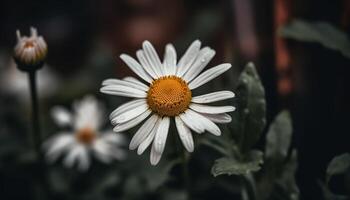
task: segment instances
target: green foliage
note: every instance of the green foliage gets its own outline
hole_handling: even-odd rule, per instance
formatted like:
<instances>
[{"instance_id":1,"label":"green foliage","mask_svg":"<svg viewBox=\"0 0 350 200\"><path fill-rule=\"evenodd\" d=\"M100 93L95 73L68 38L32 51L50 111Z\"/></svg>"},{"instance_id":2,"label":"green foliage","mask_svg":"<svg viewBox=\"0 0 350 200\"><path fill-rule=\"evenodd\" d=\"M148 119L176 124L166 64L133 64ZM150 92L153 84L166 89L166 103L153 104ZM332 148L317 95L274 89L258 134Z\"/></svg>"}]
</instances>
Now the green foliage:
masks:
<instances>
[{"instance_id":1,"label":"green foliage","mask_svg":"<svg viewBox=\"0 0 350 200\"><path fill-rule=\"evenodd\" d=\"M289 111L284 110L279 113L269 127L266 138L265 157L266 158L263 172L258 180L258 189L259 199L264 200L295 200L299 199L299 190L296 184L295 175L298 166L297 159L297 151L294 149L288 159L288 151L290 147L292 135L292 123Z\"/></svg>"},{"instance_id":2,"label":"green foliage","mask_svg":"<svg viewBox=\"0 0 350 200\"><path fill-rule=\"evenodd\" d=\"M348 153L344 153L332 159L327 168L327 178L326 176L327 183L333 175L343 174L344 173L348 170L350 169L350 154Z\"/></svg>"},{"instance_id":3,"label":"green foliage","mask_svg":"<svg viewBox=\"0 0 350 200\"><path fill-rule=\"evenodd\" d=\"M289 112L285 110L285 111L280 112L270 126L266 137L265 156L267 159L272 160L277 160L280 162L284 160L286 158L291 141L292 131L292 125Z\"/></svg>"},{"instance_id":4,"label":"green foliage","mask_svg":"<svg viewBox=\"0 0 350 200\"><path fill-rule=\"evenodd\" d=\"M349 199L349 196L342 195L338 194L334 194L328 187L328 185L332 177L338 175L344 175L345 179L344 180L344 184L348 186L349 181L350 165L350 154L348 153L344 153L333 158L329 164L327 168L326 175L326 183L321 183L321 186L323 190L325 198L330 200L339 199ZM349 195L349 194L350 193L346 194Z\"/></svg>"},{"instance_id":5,"label":"green foliage","mask_svg":"<svg viewBox=\"0 0 350 200\"><path fill-rule=\"evenodd\" d=\"M240 150L244 153L250 150L253 145L257 142L266 124L266 107L265 92L263 86L261 82L258 74L253 63L248 63L239 77L237 87L235 91L237 98L235 104L237 111L233 113L233 120L232 124L233 132L237 137L236 141L239 141Z\"/></svg>"},{"instance_id":6,"label":"green foliage","mask_svg":"<svg viewBox=\"0 0 350 200\"><path fill-rule=\"evenodd\" d=\"M222 153L225 157L216 160L211 171L214 176L226 174L229 175L243 175L258 171L261 167L260 166L263 162L263 154L261 151L251 150L252 146L257 142L265 126L266 122L265 113L266 115L266 109L265 92L257 72L253 63L248 63L239 78L236 90L237 98L235 105L237 107L237 111L233 115L233 120L231 125L232 129L232 135L228 136L227 135L216 139L207 140L205 143Z\"/></svg>"},{"instance_id":7,"label":"green foliage","mask_svg":"<svg viewBox=\"0 0 350 200\"><path fill-rule=\"evenodd\" d=\"M213 164L212 171L211 171L214 176L223 175L221 174L234 175L241 175L246 174L260 170L260 164L264 163L263 162L263 153L260 151L255 150L250 152L249 153L249 154L245 156L243 160L238 160L232 157L231 158L225 157L216 160L214 166Z\"/></svg>"},{"instance_id":8,"label":"green foliage","mask_svg":"<svg viewBox=\"0 0 350 200\"><path fill-rule=\"evenodd\" d=\"M338 51L344 55L345 57L350 58L350 41L346 34L335 27L327 23L323 22L313 23L300 20L293 20L290 24L285 26L280 29L280 34L282 37L289 38L306 42L316 42L322 45L327 48Z\"/></svg>"}]
</instances>

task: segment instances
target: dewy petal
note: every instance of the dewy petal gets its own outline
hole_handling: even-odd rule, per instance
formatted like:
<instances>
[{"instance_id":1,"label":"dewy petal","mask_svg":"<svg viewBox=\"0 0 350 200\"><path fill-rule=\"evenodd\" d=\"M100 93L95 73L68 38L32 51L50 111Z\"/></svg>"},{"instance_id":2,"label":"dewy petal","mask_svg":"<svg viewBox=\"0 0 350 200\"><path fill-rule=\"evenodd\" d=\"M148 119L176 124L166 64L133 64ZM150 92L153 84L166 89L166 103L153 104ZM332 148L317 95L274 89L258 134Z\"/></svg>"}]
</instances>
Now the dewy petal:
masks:
<instances>
[{"instance_id":1,"label":"dewy petal","mask_svg":"<svg viewBox=\"0 0 350 200\"><path fill-rule=\"evenodd\" d=\"M160 123L161 119L157 116L159 119L151 131L141 144L139 146L137 150L138 155L141 155L147 148L152 142L158 129L158 127Z\"/></svg>"},{"instance_id":2,"label":"dewy petal","mask_svg":"<svg viewBox=\"0 0 350 200\"><path fill-rule=\"evenodd\" d=\"M201 113L201 115L202 115L215 123L230 123L232 120L231 116L225 113L217 114L209 114Z\"/></svg>"},{"instance_id":3,"label":"dewy petal","mask_svg":"<svg viewBox=\"0 0 350 200\"><path fill-rule=\"evenodd\" d=\"M146 58L151 66L158 77L164 76L166 74L163 72L163 68L157 53L155 49L152 44L148 41L147 40L143 42L143 48Z\"/></svg>"},{"instance_id":4,"label":"dewy petal","mask_svg":"<svg viewBox=\"0 0 350 200\"><path fill-rule=\"evenodd\" d=\"M130 87L121 85L106 85L108 86L103 86L100 90L102 93L114 95L127 97L140 98L145 98L147 97L147 93L144 91Z\"/></svg>"},{"instance_id":5,"label":"dewy petal","mask_svg":"<svg viewBox=\"0 0 350 200\"><path fill-rule=\"evenodd\" d=\"M191 111L193 115L196 119L201 125L203 128L214 135L219 136L221 135L221 131L219 127L213 122L199 113L195 112L196 111Z\"/></svg>"},{"instance_id":6,"label":"dewy petal","mask_svg":"<svg viewBox=\"0 0 350 200\"><path fill-rule=\"evenodd\" d=\"M137 83L132 81L123 80L115 79L107 79L102 82L103 87L104 86L112 85L110 86L116 85L120 85L133 88L138 90L145 91L145 92L148 91L148 88L145 84L141 85L139 83L143 84L141 82ZM128 80L130 80L129 78Z\"/></svg>"},{"instance_id":7,"label":"dewy petal","mask_svg":"<svg viewBox=\"0 0 350 200\"><path fill-rule=\"evenodd\" d=\"M166 75L175 75L176 73L176 68L177 56L176 51L173 45L171 44L167 44L166 46L164 59L163 64L164 68L166 71Z\"/></svg>"},{"instance_id":8,"label":"dewy petal","mask_svg":"<svg viewBox=\"0 0 350 200\"><path fill-rule=\"evenodd\" d=\"M235 111L235 107L233 106L211 106L198 104L192 103L189 107L194 110L200 113L214 114L218 114L222 113L231 112Z\"/></svg>"},{"instance_id":9,"label":"dewy petal","mask_svg":"<svg viewBox=\"0 0 350 200\"><path fill-rule=\"evenodd\" d=\"M130 56L126 54L122 54L121 56L120 54L120 58L128 65L130 69L140 77L145 80L145 81L150 83L152 82L152 78L148 75L142 66L134 59Z\"/></svg>"},{"instance_id":10,"label":"dewy petal","mask_svg":"<svg viewBox=\"0 0 350 200\"><path fill-rule=\"evenodd\" d=\"M182 77L192 64L197 56L198 55L201 44L202 43L198 40L195 40L186 51L184 55L182 56L177 65L177 70L176 74L178 77Z\"/></svg>"},{"instance_id":11,"label":"dewy petal","mask_svg":"<svg viewBox=\"0 0 350 200\"><path fill-rule=\"evenodd\" d=\"M161 120L160 124L157 130L157 132L155 136L153 144L154 146L154 150L159 153L162 153L164 150L168 133L170 124L170 118L168 117L163 117Z\"/></svg>"},{"instance_id":12,"label":"dewy petal","mask_svg":"<svg viewBox=\"0 0 350 200\"><path fill-rule=\"evenodd\" d=\"M156 149L154 144L153 146L152 144L152 147L150 155L150 162L152 166L153 164L153 166L158 164L162 156L162 153L164 152L158 152L154 149Z\"/></svg>"},{"instance_id":13,"label":"dewy petal","mask_svg":"<svg viewBox=\"0 0 350 200\"><path fill-rule=\"evenodd\" d=\"M60 106L56 106L51 110L51 114L56 124L62 127L72 125L73 118L71 113L65 108Z\"/></svg>"},{"instance_id":14,"label":"dewy petal","mask_svg":"<svg viewBox=\"0 0 350 200\"><path fill-rule=\"evenodd\" d=\"M138 130L133 137L129 145L129 149L132 150L136 149L148 136L154 127L157 122L159 118L158 116L154 114L148 119L145 122ZM152 138L153 140L153 137Z\"/></svg>"},{"instance_id":15,"label":"dewy petal","mask_svg":"<svg viewBox=\"0 0 350 200\"><path fill-rule=\"evenodd\" d=\"M184 123L181 119L180 117L176 116L175 119L176 126L178 131L178 133L182 142L182 143L188 152L193 152L194 148L194 145L193 138L192 134L190 130Z\"/></svg>"},{"instance_id":16,"label":"dewy petal","mask_svg":"<svg viewBox=\"0 0 350 200\"><path fill-rule=\"evenodd\" d=\"M148 108L148 105L146 104L142 104L136 107L132 108L129 110L116 116L116 117L112 119L112 122L115 124L123 123L133 119L138 116L145 112Z\"/></svg>"},{"instance_id":17,"label":"dewy petal","mask_svg":"<svg viewBox=\"0 0 350 200\"><path fill-rule=\"evenodd\" d=\"M138 50L136 53L136 55L142 66L145 71L154 79L155 79L159 77L155 72L153 68L146 58L145 54L143 50Z\"/></svg>"},{"instance_id":18,"label":"dewy petal","mask_svg":"<svg viewBox=\"0 0 350 200\"><path fill-rule=\"evenodd\" d=\"M110 114L109 118L112 119L119 115L120 115L120 114L125 112L142 104L147 104L147 103L145 99L135 99L137 100L133 100L123 104L117 108Z\"/></svg>"},{"instance_id":19,"label":"dewy petal","mask_svg":"<svg viewBox=\"0 0 350 200\"><path fill-rule=\"evenodd\" d=\"M219 101L235 97L235 94L233 92L229 91L219 91L211 93L210 93L194 97L193 97L191 101L195 103L210 103Z\"/></svg>"},{"instance_id":20,"label":"dewy petal","mask_svg":"<svg viewBox=\"0 0 350 200\"><path fill-rule=\"evenodd\" d=\"M187 72L183 75L183 79L188 82L189 82L192 80L204 69L214 56L216 52L208 47L204 47L206 48L201 49L198 55L198 56Z\"/></svg>"},{"instance_id":21,"label":"dewy petal","mask_svg":"<svg viewBox=\"0 0 350 200\"><path fill-rule=\"evenodd\" d=\"M198 133L203 133L205 131L203 127L201 125L197 120L193 114L193 113L194 112L189 109L183 113L178 116L181 118L181 119L186 125L187 126L194 131Z\"/></svg>"},{"instance_id":22,"label":"dewy petal","mask_svg":"<svg viewBox=\"0 0 350 200\"><path fill-rule=\"evenodd\" d=\"M131 82L138 85L138 86L143 88L144 91L148 91L149 87L149 86L146 85L137 79L133 77L132 77L128 76L130 77L125 77L123 80L130 82Z\"/></svg>"},{"instance_id":23,"label":"dewy petal","mask_svg":"<svg viewBox=\"0 0 350 200\"><path fill-rule=\"evenodd\" d=\"M151 114L151 112L150 110L146 110L145 112L135 118L131 120L121 124L117 124L112 131L119 132L125 131L137 125L143 121L145 119ZM112 123L114 122L113 120Z\"/></svg>"},{"instance_id":24,"label":"dewy petal","mask_svg":"<svg viewBox=\"0 0 350 200\"><path fill-rule=\"evenodd\" d=\"M190 81L189 87L191 90L196 88L206 83L220 75L226 71L231 68L231 64L225 63L212 68L211 68L207 70L201 74L191 82Z\"/></svg>"}]
</instances>

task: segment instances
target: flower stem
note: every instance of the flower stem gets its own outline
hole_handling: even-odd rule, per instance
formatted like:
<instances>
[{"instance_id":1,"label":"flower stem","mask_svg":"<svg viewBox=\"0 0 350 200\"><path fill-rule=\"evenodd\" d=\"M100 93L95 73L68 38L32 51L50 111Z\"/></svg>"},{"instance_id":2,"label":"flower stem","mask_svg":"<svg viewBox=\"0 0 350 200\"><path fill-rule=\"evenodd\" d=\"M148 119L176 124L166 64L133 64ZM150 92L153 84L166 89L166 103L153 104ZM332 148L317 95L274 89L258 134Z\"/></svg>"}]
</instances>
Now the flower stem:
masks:
<instances>
[{"instance_id":1,"label":"flower stem","mask_svg":"<svg viewBox=\"0 0 350 200\"><path fill-rule=\"evenodd\" d=\"M30 91L31 95L32 113L32 138L34 146L34 148L37 154L37 156L41 157L41 150L40 152L41 146L41 138L42 140L41 134L39 116L39 111L38 100L36 84L36 71L34 70L28 71L29 75Z\"/></svg>"},{"instance_id":2,"label":"flower stem","mask_svg":"<svg viewBox=\"0 0 350 200\"><path fill-rule=\"evenodd\" d=\"M256 192L256 188L255 181L251 173L242 176L242 182L245 184L243 184L247 193L248 197L249 200L255 200L257 199Z\"/></svg>"},{"instance_id":3,"label":"flower stem","mask_svg":"<svg viewBox=\"0 0 350 200\"><path fill-rule=\"evenodd\" d=\"M182 166L183 170L182 168L184 182L187 196L187 200L190 200L191 198L191 188L189 172L188 166L189 168L188 162L187 153L184 149L183 151L182 156Z\"/></svg>"}]
</instances>

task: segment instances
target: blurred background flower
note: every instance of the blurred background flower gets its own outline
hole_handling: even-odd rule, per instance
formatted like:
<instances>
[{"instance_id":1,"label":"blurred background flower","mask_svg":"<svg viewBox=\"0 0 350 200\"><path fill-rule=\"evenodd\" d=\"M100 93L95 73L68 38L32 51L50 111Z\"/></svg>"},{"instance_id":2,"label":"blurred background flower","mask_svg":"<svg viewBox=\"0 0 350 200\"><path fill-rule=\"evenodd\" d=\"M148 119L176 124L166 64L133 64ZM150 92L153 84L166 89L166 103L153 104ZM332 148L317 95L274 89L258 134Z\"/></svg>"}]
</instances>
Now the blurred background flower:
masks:
<instances>
[{"instance_id":1,"label":"blurred background flower","mask_svg":"<svg viewBox=\"0 0 350 200\"><path fill-rule=\"evenodd\" d=\"M76 164L78 168L83 171L87 170L90 166L91 161L90 154L95 156L99 160L106 163L110 163L114 159L122 160L125 159L126 153L121 147L126 143L125 139L123 135L113 133L112 130L101 130L105 118L104 107L92 96L86 96L81 100L74 103L74 112L70 112L62 107L56 107L52 109L52 115L58 125L62 127L69 126L72 130L64 130L60 131L46 141L43 145L46 151L46 156L48 161L52 162L58 159L62 154L66 154L64 157L64 164L68 167L72 167Z\"/></svg>"}]
</instances>

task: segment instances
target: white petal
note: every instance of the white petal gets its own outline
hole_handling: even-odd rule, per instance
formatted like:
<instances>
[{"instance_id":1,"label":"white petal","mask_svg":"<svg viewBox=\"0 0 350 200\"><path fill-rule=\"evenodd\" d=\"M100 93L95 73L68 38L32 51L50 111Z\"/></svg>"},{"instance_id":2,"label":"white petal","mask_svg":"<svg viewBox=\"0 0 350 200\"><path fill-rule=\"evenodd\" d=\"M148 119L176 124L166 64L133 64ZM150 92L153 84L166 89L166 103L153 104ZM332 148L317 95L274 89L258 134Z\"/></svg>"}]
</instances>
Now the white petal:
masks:
<instances>
[{"instance_id":1,"label":"white petal","mask_svg":"<svg viewBox=\"0 0 350 200\"><path fill-rule=\"evenodd\" d=\"M76 141L74 135L71 133L61 133L48 139L43 145L43 147L46 151L46 157L50 163L56 160L59 156L73 145L77 142Z\"/></svg>"},{"instance_id":2,"label":"white petal","mask_svg":"<svg viewBox=\"0 0 350 200\"><path fill-rule=\"evenodd\" d=\"M163 152L158 152L155 150L155 146L153 144L152 147L150 155L150 162L152 166L153 164L153 166L158 164L161 158Z\"/></svg>"},{"instance_id":3,"label":"white petal","mask_svg":"<svg viewBox=\"0 0 350 200\"><path fill-rule=\"evenodd\" d=\"M216 123L230 123L232 120L231 116L225 113L219 114L208 114L202 113L200 114L212 121Z\"/></svg>"},{"instance_id":4,"label":"white petal","mask_svg":"<svg viewBox=\"0 0 350 200\"><path fill-rule=\"evenodd\" d=\"M191 111L193 115L196 119L201 125L203 128L214 135L218 136L221 135L221 131L219 127L213 122L211 121L207 118L200 114L193 111Z\"/></svg>"},{"instance_id":5,"label":"white petal","mask_svg":"<svg viewBox=\"0 0 350 200\"><path fill-rule=\"evenodd\" d=\"M81 170L85 170L89 167L90 161L88 157L88 155L86 147L80 144L78 144L72 148L64 160L64 164L68 167L72 167L76 161L78 164L78 168Z\"/></svg>"},{"instance_id":6,"label":"white petal","mask_svg":"<svg viewBox=\"0 0 350 200\"><path fill-rule=\"evenodd\" d=\"M141 65L134 59L128 55L127 54L124 54L120 55L120 58L128 65L130 69L140 77L145 80L145 81L150 83L152 82L152 78L148 75Z\"/></svg>"},{"instance_id":7,"label":"white petal","mask_svg":"<svg viewBox=\"0 0 350 200\"><path fill-rule=\"evenodd\" d=\"M130 109L130 110L124 112L119 115L116 116L111 120L113 124L123 123L133 119L138 116L145 112L148 108L148 105L146 104L142 104L138 106Z\"/></svg>"},{"instance_id":8,"label":"white petal","mask_svg":"<svg viewBox=\"0 0 350 200\"><path fill-rule=\"evenodd\" d=\"M141 105L143 104L147 104L145 99L135 99L137 100L133 100L123 104L117 108L110 114L109 118L112 119L121 114L122 113L123 113L131 109Z\"/></svg>"},{"instance_id":9,"label":"white petal","mask_svg":"<svg viewBox=\"0 0 350 200\"><path fill-rule=\"evenodd\" d=\"M134 135L129 145L129 149L132 150L136 149L145 139L150 133L154 127L157 122L159 118L157 115L153 115L148 119L144 122L144 123L138 130Z\"/></svg>"},{"instance_id":10,"label":"white petal","mask_svg":"<svg viewBox=\"0 0 350 200\"><path fill-rule=\"evenodd\" d=\"M197 56L198 55L201 44L201 43L199 40L195 40L190 46L182 57L179 61L177 65L177 70L176 74L178 77L182 77L192 64Z\"/></svg>"},{"instance_id":11,"label":"white petal","mask_svg":"<svg viewBox=\"0 0 350 200\"><path fill-rule=\"evenodd\" d=\"M63 107L59 106L55 106L51 111L51 114L54 120L57 125L62 126L72 125L72 115L68 110Z\"/></svg>"},{"instance_id":12,"label":"white petal","mask_svg":"<svg viewBox=\"0 0 350 200\"><path fill-rule=\"evenodd\" d=\"M183 79L188 82L189 82L195 78L205 67L211 60L214 56L215 55L215 51L207 47L201 49L198 55L198 56L187 72L183 75Z\"/></svg>"},{"instance_id":13,"label":"white petal","mask_svg":"<svg viewBox=\"0 0 350 200\"><path fill-rule=\"evenodd\" d=\"M217 91L219 92L215 92L198 96L194 97L193 97L191 101L195 103L210 103L227 99L236 97L235 96L235 94L233 92L229 91Z\"/></svg>"},{"instance_id":14,"label":"white petal","mask_svg":"<svg viewBox=\"0 0 350 200\"><path fill-rule=\"evenodd\" d=\"M152 142L154 138L158 128L159 124L160 120L161 122L160 117L159 119L151 131L141 144L139 146L137 150L138 155L141 155L147 148Z\"/></svg>"},{"instance_id":15,"label":"white petal","mask_svg":"<svg viewBox=\"0 0 350 200\"><path fill-rule=\"evenodd\" d=\"M85 96L83 99L77 102L74 102L74 129L77 130L83 128L89 127L93 129L94 130L98 130L102 124L104 112L102 104L94 97L92 96Z\"/></svg>"},{"instance_id":16,"label":"white petal","mask_svg":"<svg viewBox=\"0 0 350 200\"><path fill-rule=\"evenodd\" d=\"M108 86L103 86L100 90L102 93L114 95L128 97L141 98L145 98L147 97L147 93L144 91L130 87L121 85L106 85Z\"/></svg>"},{"instance_id":17,"label":"white petal","mask_svg":"<svg viewBox=\"0 0 350 200\"><path fill-rule=\"evenodd\" d=\"M231 68L231 64L225 63L212 68L211 68L207 70L201 74L191 82L190 81L189 87L191 90L196 88L206 83L215 78L226 71Z\"/></svg>"},{"instance_id":18,"label":"white petal","mask_svg":"<svg viewBox=\"0 0 350 200\"><path fill-rule=\"evenodd\" d=\"M166 74L163 72L163 68L161 62L155 49L152 44L148 41L146 41L148 40L144 41L142 47L143 45L144 54L146 57L146 58L151 66L152 68L153 66L153 70L158 76L159 77L163 76Z\"/></svg>"},{"instance_id":19,"label":"white petal","mask_svg":"<svg viewBox=\"0 0 350 200\"><path fill-rule=\"evenodd\" d=\"M175 75L176 73L176 66L177 58L176 51L173 45L172 44L168 44L167 46L166 44L165 54L163 64L166 71L166 75Z\"/></svg>"},{"instance_id":20,"label":"white petal","mask_svg":"<svg viewBox=\"0 0 350 200\"><path fill-rule=\"evenodd\" d=\"M128 142L123 134L119 134L114 132L110 130L109 130L102 133L101 134L99 138L96 139L101 140L102 140L107 143L116 146L123 146Z\"/></svg>"},{"instance_id":21,"label":"white petal","mask_svg":"<svg viewBox=\"0 0 350 200\"><path fill-rule=\"evenodd\" d=\"M193 113L194 112L189 109L183 113L178 116L181 118L181 119L186 125L187 126L194 131L198 133L203 133L205 131L203 127L201 125L197 120L193 114Z\"/></svg>"},{"instance_id":22,"label":"white petal","mask_svg":"<svg viewBox=\"0 0 350 200\"><path fill-rule=\"evenodd\" d=\"M136 83L132 81L130 81L115 79L107 79L102 82L103 87L104 86L113 85L118 85L116 86L120 85L133 88L139 90L144 91L148 91L148 87L145 85L144 84L142 85L138 84L142 82ZM136 78L135 80L137 80Z\"/></svg>"},{"instance_id":23,"label":"white petal","mask_svg":"<svg viewBox=\"0 0 350 200\"><path fill-rule=\"evenodd\" d=\"M133 77L132 77L128 76L130 77L125 77L123 80L134 83L135 84L139 85L139 87L142 87L144 91L148 91L149 90L149 86L146 85L137 79Z\"/></svg>"},{"instance_id":24,"label":"white petal","mask_svg":"<svg viewBox=\"0 0 350 200\"><path fill-rule=\"evenodd\" d=\"M126 131L127 130L139 124L140 123L151 114L151 112L150 110L146 110L145 112L133 119L124 123L120 124L118 124L114 127L113 131L118 132ZM112 123L114 122L113 120Z\"/></svg>"},{"instance_id":25,"label":"white petal","mask_svg":"<svg viewBox=\"0 0 350 200\"><path fill-rule=\"evenodd\" d=\"M155 151L159 152L157 153L162 153L164 150L168 133L170 124L170 118L168 117L163 117L160 122L160 124L157 130L157 132L155 136L153 144L154 146Z\"/></svg>"},{"instance_id":26,"label":"white petal","mask_svg":"<svg viewBox=\"0 0 350 200\"><path fill-rule=\"evenodd\" d=\"M146 58L145 54L143 50L138 50L136 53L137 57L141 64L144 70L145 71L153 78L155 79L159 77L155 72L152 65L150 64Z\"/></svg>"},{"instance_id":27,"label":"white petal","mask_svg":"<svg viewBox=\"0 0 350 200\"><path fill-rule=\"evenodd\" d=\"M218 114L222 113L231 112L235 111L235 107L233 106L213 106L203 105L199 104L191 103L189 107L194 110L200 113L214 114Z\"/></svg>"},{"instance_id":28,"label":"white petal","mask_svg":"<svg viewBox=\"0 0 350 200\"><path fill-rule=\"evenodd\" d=\"M110 150L110 145L103 140L97 140L93 143L92 148L95 154L96 158L97 158L101 161L105 163L108 163L112 161L112 158Z\"/></svg>"},{"instance_id":29,"label":"white petal","mask_svg":"<svg viewBox=\"0 0 350 200\"><path fill-rule=\"evenodd\" d=\"M182 142L182 143L188 152L193 152L194 148L194 144L192 134L190 130L184 123L181 119L180 117L176 116L175 119L176 126L178 131L178 133Z\"/></svg>"}]
</instances>

